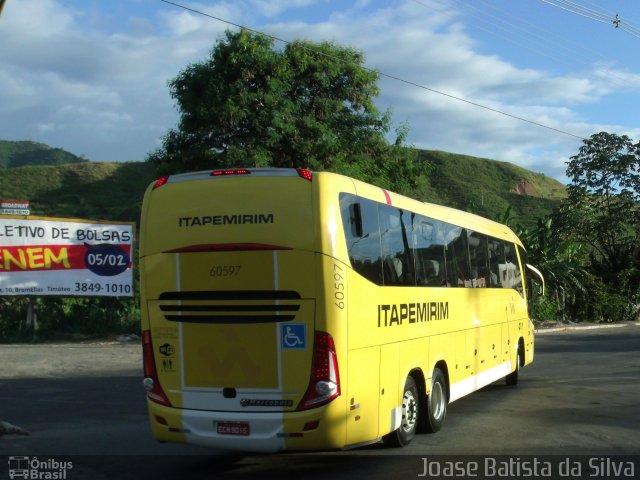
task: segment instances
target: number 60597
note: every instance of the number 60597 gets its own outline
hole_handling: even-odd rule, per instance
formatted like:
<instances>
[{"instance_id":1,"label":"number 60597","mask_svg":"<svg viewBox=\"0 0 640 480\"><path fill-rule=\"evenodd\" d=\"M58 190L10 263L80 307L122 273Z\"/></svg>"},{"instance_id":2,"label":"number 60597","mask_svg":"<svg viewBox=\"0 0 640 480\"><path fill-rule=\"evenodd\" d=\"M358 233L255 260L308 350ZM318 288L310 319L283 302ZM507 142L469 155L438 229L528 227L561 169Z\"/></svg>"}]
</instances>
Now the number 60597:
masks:
<instances>
[{"instance_id":1,"label":"number 60597","mask_svg":"<svg viewBox=\"0 0 640 480\"><path fill-rule=\"evenodd\" d=\"M344 309L345 305L344 302L345 296L344 269L337 264L334 264L334 303L339 309Z\"/></svg>"}]
</instances>

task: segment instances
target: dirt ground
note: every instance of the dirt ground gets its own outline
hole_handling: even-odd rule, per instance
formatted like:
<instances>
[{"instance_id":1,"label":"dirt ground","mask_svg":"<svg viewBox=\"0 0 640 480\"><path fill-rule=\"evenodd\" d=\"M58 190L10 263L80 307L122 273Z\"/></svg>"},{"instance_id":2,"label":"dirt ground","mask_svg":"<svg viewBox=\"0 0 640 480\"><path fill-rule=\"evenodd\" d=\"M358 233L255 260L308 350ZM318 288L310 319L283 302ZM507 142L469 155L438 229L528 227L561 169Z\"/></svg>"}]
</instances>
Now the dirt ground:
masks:
<instances>
[{"instance_id":1,"label":"dirt ground","mask_svg":"<svg viewBox=\"0 0 640 480\"><path fill-rule=\"evenodd\" d=\"M115 373L129 375L142 375L142 354L140 340L130 342L59 343L34 345L30 344L0 345L0 379L69 376L111 375Z\"/></svg>"}]
</instances>

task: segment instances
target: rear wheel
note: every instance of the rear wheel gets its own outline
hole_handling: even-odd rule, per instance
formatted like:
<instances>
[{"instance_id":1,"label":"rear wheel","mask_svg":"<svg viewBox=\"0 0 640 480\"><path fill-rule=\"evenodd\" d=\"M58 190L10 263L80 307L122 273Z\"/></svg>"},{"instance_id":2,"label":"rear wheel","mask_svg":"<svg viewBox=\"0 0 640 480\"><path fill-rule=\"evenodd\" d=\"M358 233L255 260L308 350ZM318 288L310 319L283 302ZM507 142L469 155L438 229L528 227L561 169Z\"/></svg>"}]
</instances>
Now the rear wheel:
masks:
<instances>
[{"instance_id":1,"label":"rear wheel","mask_svg":"<svg viewBox=\"0 0 640 480\"><path fill-rule=\"evenodd\" d=\"M418 388L413 377L409 376L406 380L404 388L402 403L402 417L400 427L395 431L390 433L384 437L384 442L389 445L401 447L409 444L414 437L417 429L418 420L419 400Z\"/></svg>"},{"instance_id":2,"label":"rear wheel","mask_svg":"<svg viewBox=\"0 0 640 480\"><path fill-rule=\"evenodd\" d=\"M520 367L522 363L522 351L519 345L517 350L516 363L516 367L514 371L506 376L506 384L510 386L514 386L518 384L519 375Z\"/></svg>"},{"instance_id":3,"label":"rear wheel","mask_svg":"<svg viewBox=\"0 0 640 480\"><path fill-rule=\"evenodd\" d=\"M435 368L432 377L431 391L427 399L426 417L425 428L428 432L435 433L441 429L445 419L448 400L447 399L447 390L445 377L443 373L439 368Z\"/></svg>"}]
</instances>

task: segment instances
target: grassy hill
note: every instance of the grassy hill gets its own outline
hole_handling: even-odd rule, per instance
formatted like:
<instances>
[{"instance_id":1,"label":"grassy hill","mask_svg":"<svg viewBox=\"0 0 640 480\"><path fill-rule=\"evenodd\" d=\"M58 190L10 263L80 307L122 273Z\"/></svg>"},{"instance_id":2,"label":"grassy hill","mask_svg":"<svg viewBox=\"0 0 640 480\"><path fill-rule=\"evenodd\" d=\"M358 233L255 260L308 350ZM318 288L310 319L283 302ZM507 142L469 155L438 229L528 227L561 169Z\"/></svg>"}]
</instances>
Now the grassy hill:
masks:
<instances>
[{"instance_id":1,"label":"grassy hill","mask_svg":"<svg viewBox=\"0 0 640 480\"><path fill-rule=\"evenodd\" d=\"M31 204L31 214L42 216L134 221L138 221L143 194L149 183L156 178L153 166L144 162L112 163L86 162L55 166L29 166L4 169L0 169L0 197L17 200L29 200Z\"/></svg>"},{"instance_id":2,"label":"grassy hill","mask_svg":"<svg viewBox=\"0 0 640 480\"><path fill-rule=\"evenodd\" d=\"M145 187L157 177L152 166L144 162L110 163L89 162L42 166L36 165L0 169L0 198L30 201L32 215L98 219L137 221ZM442 204L469 211L494 219L502 216L511 205L511 220L527 225L533 225L539 217L546 217L565 194L564 186L555 180L508 163L436 151L422 151L421 155L432 163L433 169L426 189L419 194L421 200Z\"/></svg>"},{"instance_id":3,"label":"grassy hill","mask_svg":"<svg viewBox=\"0 0 640 480\"><path fill-rule=\"evenodd\" d=\"M41 143L30 141L8 141L0 140L0 167L19 167L29 165L59 165L73 163L79 163L89 161L60 148L53 148L47 145Z\"/></svg>"},{"instance_id":4,"label":"grassy hill","mask_svg":"<svg viewBox=\"0 0 640 480\"><path fill-rule=\"evenodd\" d=\"M528 170L510 163L438 151L420 151L421 158L431 162L433 169L429 177L428 188L422 195L422 200L454 207L494 219L503 215L511 205L511 217L514 221L527 225L534 225L538 217L545 217L557 206L560 200L566 196L565 186L555 179Z\"/></svg>"}]
</instances>

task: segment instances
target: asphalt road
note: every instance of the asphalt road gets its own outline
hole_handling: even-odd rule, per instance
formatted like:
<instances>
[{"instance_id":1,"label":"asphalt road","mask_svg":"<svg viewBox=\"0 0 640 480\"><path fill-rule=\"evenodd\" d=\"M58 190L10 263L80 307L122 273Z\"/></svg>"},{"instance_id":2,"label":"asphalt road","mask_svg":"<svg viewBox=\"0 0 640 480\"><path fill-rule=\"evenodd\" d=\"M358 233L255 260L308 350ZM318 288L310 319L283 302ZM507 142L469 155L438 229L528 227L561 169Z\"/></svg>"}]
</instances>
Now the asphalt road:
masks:
<instances>
[{"instance_id":1,"label":"asphalt road","mask_svg":"<svg viewBox=\"0 0 640 480\"><path fill-rule=\"evenodd\" d=\"M390 449L378 444L349 451L315 454L225 455L191 446L156 443L151 437L141 384L139 347L131 345L56 346L53 361L51 347L0 346L0 418L27 429L31 436L0 436L0 455L24 456L72 461L74 468L67 472L66 478L335 478L417 478L424 469L424 458L451 455L512 456L507 458L553 455L585 455L584 462L606 455L640 455L640 326L630 325L619 328L543 333L537 336L535 363L521 372L521 381L516 388L497 383L449 405L444 429L436 435L419 435L404 449ZM49 367L41 378L29 366L29 362ZM8 478L8 471L0 460L0 478ZM97 348L98 360L86 359Z\"/></svg>"}]
</instances>

